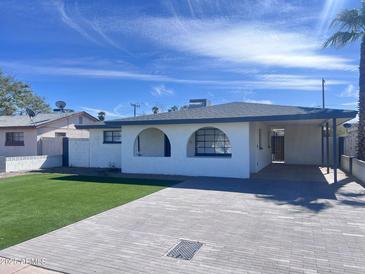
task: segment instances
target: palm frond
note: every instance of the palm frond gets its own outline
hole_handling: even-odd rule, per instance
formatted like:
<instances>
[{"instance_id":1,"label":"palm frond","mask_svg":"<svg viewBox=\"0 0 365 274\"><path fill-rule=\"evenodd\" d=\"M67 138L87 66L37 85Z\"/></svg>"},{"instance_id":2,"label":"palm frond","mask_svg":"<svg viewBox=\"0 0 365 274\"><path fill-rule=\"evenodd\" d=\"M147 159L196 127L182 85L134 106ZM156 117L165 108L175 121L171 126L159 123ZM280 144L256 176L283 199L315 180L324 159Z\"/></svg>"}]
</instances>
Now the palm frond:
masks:
<instances>
[{"instance_id":1,"label":"palm frond","mask_svg":"<svg viewBox=\"0 0 365 274\"><path fill-rule=\"evenodd\" d=\"M358 32L365 29L364 21L363 20L365 15L362 12L362 10L354 9L350 9L352 10L345 10L339 13L336 17L331 23L331 27L339 27L340 30L343 30L349 32Z\"/></svg>"},{"instance_id":2,"label":"palm frond","mask_svg":"<svg viewBox=\"0 0 365 274\"><path fill-rule=\"evenodd\" d=\"M352 42L356 41L364 36L364 32L355 32L339 31L334 34L328 39L325 42L323 46L324 48L331 47L335 47L339 48L344 46L349 43Z\"/></svg>"}]
</instances>

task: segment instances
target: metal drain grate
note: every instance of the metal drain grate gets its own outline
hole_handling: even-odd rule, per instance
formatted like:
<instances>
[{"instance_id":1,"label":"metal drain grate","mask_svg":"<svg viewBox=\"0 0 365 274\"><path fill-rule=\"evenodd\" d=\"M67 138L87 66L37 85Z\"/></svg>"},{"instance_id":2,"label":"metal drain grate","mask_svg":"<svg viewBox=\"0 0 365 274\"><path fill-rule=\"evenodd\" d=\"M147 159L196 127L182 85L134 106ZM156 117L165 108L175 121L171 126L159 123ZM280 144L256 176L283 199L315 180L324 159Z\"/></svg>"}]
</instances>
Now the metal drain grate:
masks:
<instances>
[{"instance_id":1,"label":"metal drain grate","mask_svg":"<svg viewBox=\"0 0 365 274\"><path fill-rule=\"evenodd\" d=\"M182 240L171 250L170 250L166 256L187 260L191 260L197 251L201 248L203 244L195 241Z\"/></svg>"}]
</instances>

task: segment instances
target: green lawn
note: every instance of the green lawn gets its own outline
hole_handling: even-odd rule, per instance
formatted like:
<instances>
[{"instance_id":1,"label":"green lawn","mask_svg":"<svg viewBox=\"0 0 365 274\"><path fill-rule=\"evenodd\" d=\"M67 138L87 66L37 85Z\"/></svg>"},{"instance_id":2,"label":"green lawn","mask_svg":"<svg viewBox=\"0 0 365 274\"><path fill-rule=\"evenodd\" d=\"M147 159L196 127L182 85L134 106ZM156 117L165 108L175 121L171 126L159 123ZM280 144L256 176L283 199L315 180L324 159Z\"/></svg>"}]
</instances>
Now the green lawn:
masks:
<instances>
[{"instance_id":1,"label":"green lawn","mask_svg":"<svg viewBox=\"0 0 365 274\"><path fill-rule=\"evenodd\" d=\"M133 179L55 174L36 174L0 179L0 250L4 248L21 242L54 230L104 211L129 202L162 189L176 183L176 181L150 180L148 179Z\"/></svg>"}]
</instances>

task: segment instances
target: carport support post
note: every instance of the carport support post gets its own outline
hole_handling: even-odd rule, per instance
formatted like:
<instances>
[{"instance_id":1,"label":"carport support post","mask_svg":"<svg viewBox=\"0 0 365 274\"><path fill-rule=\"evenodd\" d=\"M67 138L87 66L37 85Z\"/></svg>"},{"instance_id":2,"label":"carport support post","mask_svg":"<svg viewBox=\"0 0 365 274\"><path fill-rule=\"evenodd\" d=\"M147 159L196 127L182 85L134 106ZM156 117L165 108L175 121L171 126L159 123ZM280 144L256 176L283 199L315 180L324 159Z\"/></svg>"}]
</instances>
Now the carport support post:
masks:
<instances>
[{"instance_id":1,"label":"carport support post","mask_svg":"<svg viewBox=\"0 0 365 274\"><path fill-rule=\"evenodd\" d=\"M321 158L322 166L324 166L324 127L325 126L321 125Z\"/></svg>"},{"instance_id":2,"label":"carport support post","mask_svg":"<svg viewBox=\"0 0 365 274\"><path fill-rule=\"evenodd\" d=\"M329 124L327 120L326 125L326 134L325 132L326 136L326 160L327 170L327 174L331 173L330 172L329 167L330 169L329 158Z\"/></svg>"},{"instance_id":3,"label":"carport support post","mask_svg":"<svg viewBox=\"0 0 365 274\"><path fill-rule=\"evenodd\" d=\"M337 142L336 125L336 118L333 118L333 152L333 161L334 179L334 183L337 183L337 149Z\"/></svg>"}]
</instances>

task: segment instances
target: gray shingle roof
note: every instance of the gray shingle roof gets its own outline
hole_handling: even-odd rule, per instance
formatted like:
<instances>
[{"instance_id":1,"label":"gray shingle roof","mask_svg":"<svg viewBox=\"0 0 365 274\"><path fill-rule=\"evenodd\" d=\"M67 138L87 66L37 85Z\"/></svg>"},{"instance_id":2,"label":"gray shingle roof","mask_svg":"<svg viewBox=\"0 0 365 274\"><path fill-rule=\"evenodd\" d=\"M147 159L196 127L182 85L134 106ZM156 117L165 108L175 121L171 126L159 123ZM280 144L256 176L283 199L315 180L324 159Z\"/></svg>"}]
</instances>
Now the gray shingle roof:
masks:
<instances>
[{"instance_id":1,"label":"gray shingle roof","mask_svg":"<svg viewBox=\"0 0 365 274\"><path fill-rule=\"evenodd\" d=\"M78 113L46 113L42 114L38 114L31 120L27 115L7 116L0 116L0 127L36 127L59 119L62 118L77 114Z\"/></svg>"},{"instance_id":2,"label":"gray shingle roof","mask_svg":"<svg viewBox=\"0 0 365 274\"><path fill-rule=\"evenodd\" d=\"M227 122L250 121L290 120L317 119L342 118L354 118L358 112L349 110L329 109L314 108L293 106L289 106L262 104L239 102L234 102L232 103L222 104L205 107L179 110L179 111L140 116L128 118L113 120L105 122L110 126L115 125L155 124L176 124L189 123L212 122Z\"/></svg>"}]
</instances>

